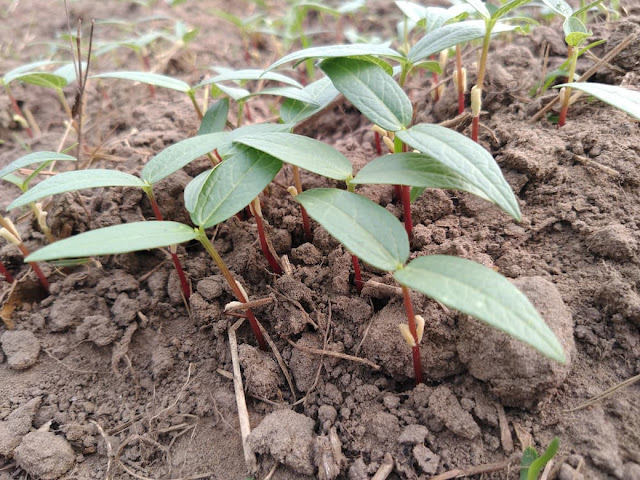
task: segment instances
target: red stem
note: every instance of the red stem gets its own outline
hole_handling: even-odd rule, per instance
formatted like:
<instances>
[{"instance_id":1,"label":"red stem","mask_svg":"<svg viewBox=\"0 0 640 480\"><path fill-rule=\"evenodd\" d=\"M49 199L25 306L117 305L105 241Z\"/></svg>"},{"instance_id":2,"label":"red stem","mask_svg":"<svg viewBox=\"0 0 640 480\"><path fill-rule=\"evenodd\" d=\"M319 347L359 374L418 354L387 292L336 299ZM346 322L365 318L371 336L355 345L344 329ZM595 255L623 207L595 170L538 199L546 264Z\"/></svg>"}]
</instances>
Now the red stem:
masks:
<instances>
[{"instance_id":1,"label":"red stem","mask_svg":"<svg viewBox=\"0 0 640 480\"><path fill-rule=\"evenodd\" d=\"M245 102L244 109L246 119L249 123L253 123L253 121L251 111L248 102Z\"/></svg>"},{"instance_id":2,"label":"red stem","mask_svg":"<svg viewBox=\"0 0 640 480\"><path fill-rule=\"evenodd\" d=\"M220 155L218 151L218 149L214 149L214 154L216 158L217 158L219 162L222 162L223 160Z\"/></svg>"},{"instance_id":3,"label":"red stem","mask_svg":"<svg viewBox=\"0 0 640 480\"><path fill-rule=\"evenodd\" d=\"M300 206L302 217L303 227L305 235L305 240L306 238L307 242L311 242L313 238L311 230L309 217L304 207Z\"/></svg>"},{"instance_id":4,"label":"red stem","mask_svg":"<svg viewBox=\"0 0 640 480\"><path fill-rule=\"evenodd\" d=\"M36 262L29 262L29 264L32 268L38 277L41 284L48 293L50 288L49 283L46 277ZM22 242L20 245L17 245L25 258L31 253Z\"/></svg>"},{"instance_id":5,"label":"red stem","mask_svg":"<svg viewBox=\"0 0 640 480\"><path fill-rule=\"evenodd\" d=\"M281 268L277 261L273 256L268 246L265 232L263 218L259 215L254 215L254 216L258 230L259 238L262 250L264 255L272 269L277 275L281 275L283 273Z\"/></svg>"},{"instance_id":6,"label":"red stem","mask_svg":"<svg viewBox=\"0 0 640 480\"><path fill-rule=\"evenodd\" d=\"M402 197L403 211L404 215L403 217L405 229L410 239L412 235L413 226L411 212L411 208L410 195L411 187L407 186L402 186Z\"/></svg>"},{"instance_id":7,"label":"red stem","mask_svg":"<svg viewBox=\"0 0 640 480\"><path fill-rule=\"evenodd\" d=\"M361 274L360 266L358 257L352 254L352 262L354 270L354 278L355 284L358 294L362 293L363 286L363 282Z\"/></svg>"},{"instance_id":8,"label":"red stem","mask_svg":"<svg viewBox=\"0 0 640 480\"><path fill-rule=\"evenodd\" d=\"M439 90L438 86L439 80L439 75L433 71L432 75L432 79L435 90L434 91L434 103L438 102L440 97L439 94ZM431 56L429 59L434 60L435 56Z\"/></svg>"},{"instance_id":9,"label":"red stem","mask_svg":"<svg viewBox=\"0 0 640 480\"><path fill-rule=\"evenodd\" d=\"M377 155L380 156L382 155L382 151L380 134L378 132L374 132L375 143L376 151Z\"/></svg>"},{"instance_id":10,"label":"red stem","mask_svg":"<svg viewBox=\"0 0 640 480\"><path fill-rule=\"evenodd\" d=\"M4 277L8 283L13 283L14 279L10 272L6 269L5 265L0 261L0 272Z\"/></svg>"},{"instance_id":11,"label":"red stem","mask_svg":"<svg viewBox=\"0 0 640 480\"><path fill-rule=\"evenodd\" d=\"M394 197L397 201L402 202L402 186L398 185L394 185Z\"/></svg>"},{"instance_id":12,"label":"red stem","mask_svg":"<svg viewBox=\"0 0 640 480\"><path fill-rule=\"evenodd\" d=\"M148 55L142 55L142 59L145 71L150 71L151 69L150 60ZM154 85L148 84L148 89L150 94L153 99L156 95L156 91Z\"/></svg>"},{"instance_id":13,"label":"red stem","mask_svg":"<svg viewBox=\"0 0 640 480\"><path fill-rule=\"evenodd\" d=\"M477 144L478 140L479 120L479 116L476 116L472 118L472 140L474 140Z\"/></svg>"},{"instance_id":14,"label":"red stem","mask_svg":"<svg viewBox=\"0 0 640 480\"><path fill-rule=\"evenodd\" d=\"M562 107L559 118L557 126L559 128L565 125L568 112L568 109L569 105L567 101L566 103L562 105Z\"/></svg>"},{"instance_id":15,"label":"red stem","mask_svg":"<svg viewBox=\"0 0 640 480\"><path fill-rule=\"evenodd\" d=\"M190 286L183 269L179 259L176 253L170 250L170 252L174 266L179 277L180 282L182 291L186 301L189 301L191 293ZM163 221L163 217L155 198L151 191L148 195L153 210L157 220L159 221Z\"/></svg>"},{"instance_id":16,"label":"red stem","mask_svg":"<svg viewBox=\"0 0 640 480\"><path fill-rule=\"evenodd\" d=\"M416 384L423 383L423 378L419 346L418 341L417 330L415 320L415 316L408 288L404 286L402 286L404 304L407 315L408 323L410 332L414 339L415 344L412 348L412 356L414 369L414 373Z\"/></svg>"}]
</instances>

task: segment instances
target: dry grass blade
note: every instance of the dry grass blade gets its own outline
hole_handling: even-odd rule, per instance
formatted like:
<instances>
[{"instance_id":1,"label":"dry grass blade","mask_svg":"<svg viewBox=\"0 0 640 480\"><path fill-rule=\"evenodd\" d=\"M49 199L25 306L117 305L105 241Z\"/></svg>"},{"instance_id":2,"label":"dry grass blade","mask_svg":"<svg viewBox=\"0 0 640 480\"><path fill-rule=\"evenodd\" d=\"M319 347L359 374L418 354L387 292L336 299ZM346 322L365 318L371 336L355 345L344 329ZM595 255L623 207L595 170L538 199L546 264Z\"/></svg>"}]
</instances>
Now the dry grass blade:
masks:
<instances>
[{"instance_id":1,"label":"dry grass blade","mask_svg":"<svg viewBox=\"0 0 640 480\"><path fill-rule=\"evenodd\" d=\"M565 410L565 413L569 413L577 411L583 409L596 403L610 396L620 389L627 387L639 381L640 381L640 374L638 374L604 391L578 406L571 409Z\"/></svg>"},{"instance_id":2,"label":"dry grass blade","mask_svg":"<svg viewBox=\"0 0 640 480\"><path fill-rule=\"evenodd\" d=\"M392 472L394 467L394 463L393 459L389 453L386 453L382 464L372 478L372 480L385 480Z\"/></svg>"},{"instance_id":3,"label":"dry grass blade","mask_svg":"<svg viewBox=\"0 0 640 480\"><path fill-rule=\"evenodd\" d=\"M298 400L296 396L292 378L284 361L274 342L272 340L268 333L264 328L259 321L257 321L258 325L262 332L267 343L272 350L279 366L285 377L293 397L294 402Z\"/></svg>"},{"instance_id":4,"label":"dry grass blade","mask_svg":"<svg viewBox=\"0 0 640 480\"><path fill-rule=\"evenodd\" d=\"M295 348L308 353L320 355L324 355L331 356L342 359L364 364L369 366L375 370L380 370L380 366L372 362L367 359L329 350L303 346L299 345L295 343L289 339L286 340Z\"/></svg>"},{"instance_id":5,"label":"dry grass blade","mask_svg":"<svg viewBox=\"0 0 640 480\"><path fill-rule=\"evenodd\" d=\"M508 460L499 462L475 466L464 469L456 469L431 477L430 480L447 480L475 475L480 475L482 474L496 472L508 469L511 462Z\"/></svg>"},{"instance_id":6,"label":"dry grass blade","mask_svg":"<svg viewBox=\"0 0 640 480\"><path fill-rule=\"evenodd\" d=\"M256 456L251 450L247 443L247 439L251 431L251 429L246 402L240 368L236 331L243 324L244 318L236 322L229 330L228 334L229 338L232 359L234 379L234 389L236 398L241 434L241 438L246 466L250 473L257 472L258 469Z\"/></svg>"}]
</instances>

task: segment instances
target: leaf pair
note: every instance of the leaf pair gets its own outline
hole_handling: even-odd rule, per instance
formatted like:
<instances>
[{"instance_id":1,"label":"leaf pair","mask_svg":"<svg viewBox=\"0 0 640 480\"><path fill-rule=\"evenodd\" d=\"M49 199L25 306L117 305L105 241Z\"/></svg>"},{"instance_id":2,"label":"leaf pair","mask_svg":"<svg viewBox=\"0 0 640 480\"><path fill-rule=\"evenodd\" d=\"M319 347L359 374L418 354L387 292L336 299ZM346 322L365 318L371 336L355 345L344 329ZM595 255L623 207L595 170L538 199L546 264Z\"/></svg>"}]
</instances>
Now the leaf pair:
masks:
<instances>
[{"instance_id":1,"label":"leaf pair","mask_svg":"<svg viewBox=\"0 0 640 480\"><path fill-rule=\"evenodd\" d=\"M391 272L400 284L418 291L450 307L473 316L532 346L545 355L560 362L564 362L564 355L560 344L526 297L505 278L494 271L479 264L461 258L439 255L419 257L405 265L410 253L408 237L402 225L390 212L360 195L335 189L313 189L300 194L296 198L306 211L353 254L374 267Z\"/></svg>"}]
</instances>

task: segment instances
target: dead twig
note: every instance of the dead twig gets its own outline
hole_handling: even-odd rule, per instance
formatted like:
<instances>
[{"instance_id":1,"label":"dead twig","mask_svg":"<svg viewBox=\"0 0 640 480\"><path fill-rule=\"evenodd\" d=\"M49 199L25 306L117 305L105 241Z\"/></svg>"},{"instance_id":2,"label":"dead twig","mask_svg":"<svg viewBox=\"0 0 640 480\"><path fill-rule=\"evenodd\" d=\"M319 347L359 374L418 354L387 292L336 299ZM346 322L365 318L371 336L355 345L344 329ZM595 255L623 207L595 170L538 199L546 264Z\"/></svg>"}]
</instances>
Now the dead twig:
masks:
<instances>
[{"instance_id":1,"label":"dead twig","mask_svg":"<svg viewBox=\"0 0 640 480\"><path fill-rule=\"evenodd\" d=\"M273 303L274 299L271 297L265 297L265 298L249 301L245 303L237 302L233 302L226 305L224 311L226 313L234 312L239 311L244 311Z\"/></svg>"},{"instance_id":2,"label":"dead twig","mask_svg":"<svg viewBox=\"0 0 640 480\"><path fill-rule=\"evenodd\" d=\"M52 354L49 350L45 349L42 350L48 355L48 356L68 370L75 373L86 374L87 374L110 373L107 371L101 371L103 372L92 370L82 370L73 368L67 365L59 359Z\"/></svg>"},{"instance_id":3,"label":"dead twig","mask_svg":"<svg viewBox=\"0 0 640 480\"><path fill-rule=\"evenodd\" d=\"M113 448L105 432L99 423L93 420L89 420L91 424L93 424L98 430L105 443L107 450L107 455L108 459L105 477L105 480L109 480L113 479L111 470L112 464L112 460L114 457Z\"/></svg>"},{"instance_id":4,"label":"dead twig","mask_svg":"<svg viewBox=\"0 0 640 480\"><path fill-rule=\"evenodd\" d=\"M505 461L499 462L475 466L462 469L454 469L432 477L430 480L446 480L487 473L490 473L508 469L510 465L510 459Z\"/></svg>"},{"instance_id":5,"label":"dead twig","mask_svg":"<svg viewBox=\"0 0 640 480\"><path fill-rule=\"evenodd\" d=\"M258 471L257 460L255 454L247 444L247 440L251 430L240 368L236 331L243 323L245 319L241 319L230 328L228 333L232 359L234 378L234 389L236 398L241 434L241 438L245 461L248 471L253 474Z\"/></svg>"},{"instance_id":6,"label":"dead twig","mask_svg":"<svg viewBox=\"0 0 640 480\"><path fill-rule=\"evenodd\" d=\"M262 332L265 339L267 343L273 352L277 362L279 366L285 377L292 394L295 403L297 399L294 386L293 381L286 365L282 357L275 344L268 333L264 328L259 321L256 320L257 323Z\"/></svg>"},{"instance_id":7,"label":"dead twig","mask_svg":"<svg viewBox=\"0 0 640 480\"><path fill-rule=\"evenodd\" d=\"M288 343L290 343L294 348L298 349L307 353L330 356L359 363L365 364L369 366L375 370L380 370L381 367L367 359L362 358L342 353L329 350L310 347L299 345L287 338Z\"/></svg>"},{"instance_id":8,"label":"dead twig","mask_svg":"<svg viewBox=\"0 0 640 480\"><path fill-rule=\"evenodd\" d=\"M372 480L385 480L392 472L394 467L394 463L393 459L389 453L386 453L383 462L375 474L372 478Z\"/></svg>"},{"instance_id":9,"label":"dead twig","mask_svg":"<svg viewBox=\"0 0 640 480\"><path fill-rule=\"evenodd\" d=\"M565 413L569 413L577 411L583 409L596 403L610 396L620 389L627 387L639 381L640 381L640 373L608 389L593 397L587 401L581 404L576 407L564 411Z\"/></svg>"},{"instance_id":10,"label":"dead twig","mask_svg":"<svg viewBox=\"0 0 640 480\"><path fill-rule=\"evenodd\" d=\"M503 405L497 402L496 407L498 416L500 431L501 444L505 453L509 454L514 451L514 446L512 437L509 428L509 423L505 413Z\"/></svg>"}]
</instances>

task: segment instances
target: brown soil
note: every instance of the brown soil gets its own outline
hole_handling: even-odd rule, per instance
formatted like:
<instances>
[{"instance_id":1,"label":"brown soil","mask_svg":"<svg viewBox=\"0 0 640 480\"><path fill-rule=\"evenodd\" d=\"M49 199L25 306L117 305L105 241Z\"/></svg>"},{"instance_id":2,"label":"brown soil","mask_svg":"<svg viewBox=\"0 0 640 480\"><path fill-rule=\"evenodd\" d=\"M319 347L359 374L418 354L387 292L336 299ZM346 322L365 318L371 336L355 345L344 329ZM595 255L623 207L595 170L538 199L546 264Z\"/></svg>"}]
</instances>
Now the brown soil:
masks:
<instances>
[{"instance_id":1,"label":"brown soil","mask_svg":"<svg viewBox=\"0 0 640 480\"><path fill-rule=\"evenodd\" d=\"M352 284L349 254L316 225L312 244L304 242L299 212L284 190L274 187L262 203L276 252L291 259L292 273L276 279L260 253L255 222L230 219L216 231L215 244L252 299L273 299L255 312L274 341L294 382L291 390L272 353L259 352L246 324L237 331L252 432L248 443L258 455L260 480L280 461L273 479L330 478L367 479L392 458L392 478L422 478L455 469L511 460L478 478L518 478L519 455L528 441L541 451L555 435L562 441L553 474L558 479L605 478L640 479L640 407L637 382L587 408L571 411L589 398L640 373L640 133L637 123L613 108L583 99L571 107L568 124L560 130L546 121L526 122L547 100L531 100L527 93L542 73L541 49L550 43L550 69L562 62L565 49L557 26L540 28L491 53L481 143L493 153L519 199L524 219L518 224L485 201L457 192L428 191L416 202L413 256L438 253L467 257L499 270L527 294L562 341L570 361L564 366L554 365L523 345L416 294L414 307L427 321L422 353L427 383L414 387L409 351L396 326L403 321L402 303L390 277L365 266L364 278L391 286L370 283L359 297ZM181 300L178 279L165 252L155 251L100 258L100 263L58 272L47 266L52 292L45 298L13 246L1 245L0 258L21 281L13 293L6 282L0 283L5 325L0 325L0 479L29 478L174 478L246 479L234 387L225 372L232 372L228 329L237 319L221 313L232 297L218 271L198 244L178 248L194 289L189 312ZM188 101L177 92L158 89L153 99L146 88L125 82L92 82L87 90L87 142L90 152L100 144L102 156L91 165L136 173L158 151L195 133L199 125ZM165 59L166 42L152 51L151 66L194 85L210 65L245 66L240 32L209 13L214 6L248 16L254 3L208 0L170 8L160 1L152 9L125 2L72 2L71 19L142 18L158 12L200 28L196 41ZM49 221L56 235L74 234L103 226L152 218L151 206L139 191L117 188L55 197L49 207ZM58 2L12 1L0 33L1 72L46 55L44 43L67 31L65 14ZM38 87L16 85L13 93L38 122L42 134L32 139L12 120L7 98L2 96L0 168L25 153L22 143L34 151L56 149L64 130L64 114L54 94ZM335 146L359 168L376 155L369 123L342 101L308 125L304 133ZM180 193L185 184L208 164L200 159L158 186L157 199L168 219L189 222ZM431 80L419 76L408 86L420 121L440 122L456 115L455 99L451 88L435 106L428 92ZM637 86L640 70L638 40L595 76L596 81ZM640 17L631 15L616 22L595 24L593 37L609 41L593 51L599 58L640 27ZM356 23L363 32L390 34L398 15L388 2L375 2ZM141 68L134 53L120 49L95 61L92 72ZM250 49L252 65L264 67L276 58L276 42L261 36ZM29 220L12 215L29 247L38 249L45 240ZM368 187L359 190L401 217L401 209L391 202L392 188ZM273 99L252 102L254 121L273 121ZM359 356L381 367L308 352L308 347ZM97 25L96 42L124 36L115 26ZM19 192L3 183L0 200L3 209ZM323 179L303 173L304 188L328 185ZM276 180L285 186L292 182L286 168ZM586 57L578 64L581 73L592 63Z\"/></svg>"}]
</instances>

